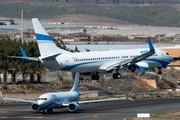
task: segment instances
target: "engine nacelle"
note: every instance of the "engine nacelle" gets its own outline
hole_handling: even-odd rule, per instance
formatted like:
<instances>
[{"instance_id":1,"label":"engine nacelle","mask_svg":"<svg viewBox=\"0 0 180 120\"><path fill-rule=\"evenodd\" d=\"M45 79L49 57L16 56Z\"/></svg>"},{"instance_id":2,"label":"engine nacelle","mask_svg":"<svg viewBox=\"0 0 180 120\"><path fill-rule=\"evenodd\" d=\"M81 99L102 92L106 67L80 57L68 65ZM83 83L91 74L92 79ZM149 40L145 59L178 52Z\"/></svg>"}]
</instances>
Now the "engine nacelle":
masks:
<instances>
[{"instance_id":1,"label":"engine nacelle","mask_svg":"<svg viewBox=\"0 0 180 120\"><path fill-rule=\"evenodd\" d=\"M79 106L76 102L72 102L74 103L69 104L68 109L70 112L74 112L79 110Z\"/></svg>"},{"instance_id":2,"label":"engine nacelle","mask_svg":"<svg viewBox=\"0 0 180 120\"><path fill-rule=\"evenodd\" d=\"M37 104L33 104L32 103L31 108L34 112L38 112L40 110L38 105Z\"/></svg>"},{"instance_id":3,"label":"engine nacelle","mask_svg":"<svg viewBox=\"0 0 180 120\"><path fill-rule=\"evenodd\" d=\"M128 70L131 70L131 72L141 72L145 71L149 69L149 64L145 62L140 62L136 63L128 68L130 69Z\"/></svg>"}]
</instances>

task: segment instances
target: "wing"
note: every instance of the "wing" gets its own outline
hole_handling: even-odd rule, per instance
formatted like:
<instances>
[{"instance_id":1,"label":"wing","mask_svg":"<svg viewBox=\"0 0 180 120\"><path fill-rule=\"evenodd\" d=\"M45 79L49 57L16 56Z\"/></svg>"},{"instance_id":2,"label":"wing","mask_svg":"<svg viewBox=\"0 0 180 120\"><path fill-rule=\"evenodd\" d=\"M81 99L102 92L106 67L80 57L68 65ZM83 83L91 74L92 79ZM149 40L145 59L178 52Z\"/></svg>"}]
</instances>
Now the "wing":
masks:
<instances>
[{"instance_id":1,"label":"wing","mask_svg":"<svg viewBox=\"0 0 180 120\"><path fill-rule=\"evenodd\" d=\"M149 52L147 52L132 59L126 60L120 62L112 63L109 64L109 63L106 64L101 66L99 69L102 70L110 71L117 68L117 66L119 70L128 68L128 67L133 65L134 64L147 58L151 56L155 53L155 50L149 38L148 37L149 48L150 48Z\"/></svg>"},{"instance_id":2,"label":"wing","mask_svg":"<svg viewBox=\"0 0 180 120\"><path fill-rule=\"evenodd\" d=\"M36 57L28 57L24 51L21 46L19 46L22 54L23 56L24 57L16 56L9 56L7 57L14 58L18 58L30 60L34 61L38 61L40 60Z\"/></svg>"},{"instance_id":3,"label":"wing","mask_svg":"<svg viewBox=\"0 0 180 120\"><path fill-rule=\"evenodd\" d=\"M83 104L94 103L106 101L110 101L121 100L128 100L126 99L133 101L135 101L133 99L129 98L130 94L133 92L133 88L132 90L127 97L121 98L116 98L106 99L96 100L82 101L77 101L78 104ZM73 102L67 102L62 104L63 106L67 106Z\"/></svg>"},{"instance_id":4,"label":"wing","mask_svg":"<svg viewBox=\"0 0 180 120\"><path fill-rule=\"evenodd\" d=\"M82 101L78 101L79 104L81 104L94 103L99 102L108 101L121 100L126 100L128 98L114 98L112 99L106 99L96 100Z\"/></svg>"},{"instance_id":5,"label":"wing","mask_svg":"<svg viewBox=\"0 0 180 120\"><path fill-rule=\"evenodd\" d=\"M1 99L13 101L17 101L30 103L37 103L37 101L28 100L18 99L8 98L4 98L0 90Z\"/></svg>"},{"instance_id":6,"label":"wing","mask_svg":"<svg viewBox=\"0 0 180 120\"><path fill-rule=\"evenodd\" d=\"M87 94L100 92L104 92L106 90L99 90L101 91L96 91L88 92L80 93L80 95Z\"/></svg>"},{"instance_id":7,"label":"wing","mask_svg":"<svg viewBox=\"0 0 180 120\"><path fill-rule=\"evenodd\" d=\"M133 99L129 98L131 93L132 93L134 89L132 89L132 90L127 97L121 98L116 98L106 99L96 100L82 101L78 101L79 104L82 104L93 103L107 101L111 101L120 100L124 100L129 99L127 100L135 101Z\"/></svg>"}]
</instances>

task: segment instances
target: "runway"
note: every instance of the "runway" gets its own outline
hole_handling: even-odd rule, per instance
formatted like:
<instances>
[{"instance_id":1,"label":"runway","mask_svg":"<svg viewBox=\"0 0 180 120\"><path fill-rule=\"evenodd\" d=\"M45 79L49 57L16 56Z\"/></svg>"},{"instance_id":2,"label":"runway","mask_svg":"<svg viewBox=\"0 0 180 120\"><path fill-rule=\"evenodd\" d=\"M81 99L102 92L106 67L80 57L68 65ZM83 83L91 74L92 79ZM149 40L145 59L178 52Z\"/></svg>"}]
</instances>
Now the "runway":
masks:
<instances>
[{"instance_id":1,"label":"runway","mask_svg":"<svg viewBox=\"0 0 180 120\"><path fill-rule=\"evenodd\" d=\"M102 120L106 120L104 119L111 120L120 120L121 118L132 117L136 117L138 112L139 113L149 113L169 111L180 110L180 98L156 98L152 99L141 99L133 101L126 100L116 101L110 101L106 102L96 103L86 104L88 105L82 104L80 105L80 109L78 112L74 113L69 113L67 109L68 108L58 109L53 109L54 113L50 114L46 114L42 115L42 113L35 113L31 111L31 105L26 103L3 104L0 105L0 119L4 118L9 119L38 119L43 119L50 120L48 119L59 120L85 120L83 119L90 120L95 119Z\"/></svg>"}]
</instances>

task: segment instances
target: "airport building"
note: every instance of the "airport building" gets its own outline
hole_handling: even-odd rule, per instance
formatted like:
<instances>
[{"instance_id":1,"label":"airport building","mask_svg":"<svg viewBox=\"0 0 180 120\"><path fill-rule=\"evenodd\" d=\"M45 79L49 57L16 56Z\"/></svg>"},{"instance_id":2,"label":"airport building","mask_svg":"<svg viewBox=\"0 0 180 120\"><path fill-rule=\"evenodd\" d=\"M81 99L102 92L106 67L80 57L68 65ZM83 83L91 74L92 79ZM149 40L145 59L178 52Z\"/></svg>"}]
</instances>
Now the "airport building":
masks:
<instances>
[{"instance_id":1,"label":"airport building","mask_svg":"<svg viewBox=\"0 0 180 120\"><path fill-rule=\"evenodd\" d=\"M173 48L165 48L161 49L169 53L174 59L175 60L168 65L170 67L180 67L180 48L175 48L177 47Z\"/></svg>"}]
</instances>

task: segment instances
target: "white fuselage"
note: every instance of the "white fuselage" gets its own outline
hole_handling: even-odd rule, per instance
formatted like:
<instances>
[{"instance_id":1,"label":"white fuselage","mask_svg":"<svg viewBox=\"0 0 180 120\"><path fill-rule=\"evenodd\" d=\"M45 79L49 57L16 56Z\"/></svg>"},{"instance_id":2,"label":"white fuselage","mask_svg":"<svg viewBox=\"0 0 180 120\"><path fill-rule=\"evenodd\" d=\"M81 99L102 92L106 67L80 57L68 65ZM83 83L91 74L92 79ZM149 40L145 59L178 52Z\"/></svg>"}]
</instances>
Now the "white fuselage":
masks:
<instances>
[{"instance_id":1,"label":"white fuselage","mask_svg":"<svg viewBox=\"0 0 180 120\"><path fill-rule=\"evenodd\" d=\"M46 93L41 95L38 100L38 104L39 106L45 108L43 109L52 108L59 108L63 107L63 104L66 103L74 102L78 101L79 97L79 92L73 91L69 91L67 92L58 92Z\"/></svg>"},{"instance_id":2,"label":"white fuselage","mask_svg":"<svg viewBox=\"0 0 180 120\"><path fill-rule=\"evenodd\" d=\"M77 72L82 72L80 73L87 72L100 72L98 68L107 63L111 63L118 62L134 58L136 56L142 55L143 53L148 51L150 50L144 49L132 49L130 50L116 50L106 51L88 52L70 53L62 53L62 54L57 56L54 60L41 60L41 57L39 57L42 63L50 67L51 68L53 68L66 71ZM162 50L156 49L155 51L156 53L152 56L151 56L140 62L144 62L148 63L149 67L150 68L159 67L166 68L166 66L174 59L164 51Z\"/></svg>"}]
</instances>

